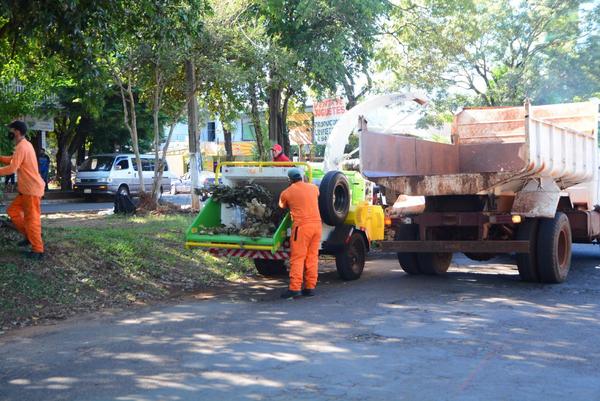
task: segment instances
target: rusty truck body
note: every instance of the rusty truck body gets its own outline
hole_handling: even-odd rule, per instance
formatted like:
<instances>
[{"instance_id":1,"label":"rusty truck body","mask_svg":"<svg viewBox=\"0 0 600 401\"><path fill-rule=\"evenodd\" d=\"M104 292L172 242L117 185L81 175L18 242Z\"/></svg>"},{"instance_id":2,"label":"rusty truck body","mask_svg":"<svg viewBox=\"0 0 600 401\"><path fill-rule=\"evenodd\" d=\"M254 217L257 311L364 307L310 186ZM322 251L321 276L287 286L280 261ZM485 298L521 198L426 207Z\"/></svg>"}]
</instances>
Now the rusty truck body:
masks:
<instances>
[{"instance_id":1,"label":"rusty truck body","mask_svg":"<svg viewBox=\"0 0 600 401\"><path fill-rule=\"evenodd\" d=\"M408 274L439 274L448 271L453 252L462 252L474 260L487 260L500 253L514 253L522 280L551 283L563 282L566 278L570 267L572 243L590 243L600 241L600 210L598 206L598 102L582 102L578 103L533 106L466 108L455 116L450 143L440 143L409 136L369 131L368 122L363 118L359 119L361 173L385 189L388 199L403 195L425 197L425 206L420 213L407 213L393 218L394 239L380 243L384 250L397 252L400 265Z\"/></svg>"}]
</instances>

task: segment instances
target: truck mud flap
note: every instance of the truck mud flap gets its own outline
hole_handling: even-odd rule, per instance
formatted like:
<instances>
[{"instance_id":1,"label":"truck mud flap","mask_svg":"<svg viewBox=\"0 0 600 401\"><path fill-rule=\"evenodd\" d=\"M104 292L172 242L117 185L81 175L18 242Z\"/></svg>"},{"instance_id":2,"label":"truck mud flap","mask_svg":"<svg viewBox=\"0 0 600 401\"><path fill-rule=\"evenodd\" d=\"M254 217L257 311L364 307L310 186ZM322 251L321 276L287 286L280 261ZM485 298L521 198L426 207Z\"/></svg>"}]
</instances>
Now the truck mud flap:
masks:
<instances>
[{"instance_id":1,"label":"truck mud flap","mask_svg":"<svg viewBox=\"0 0 600 401\"><path fill-rule=\"evenodd\" d=\"M342 225L336 227L331 233L327 239L322 243L321 254L329 254L333 255L342 251L345 249L346 242L354 230L354 226L350 225Z\"/></svg>"}]
</instances>

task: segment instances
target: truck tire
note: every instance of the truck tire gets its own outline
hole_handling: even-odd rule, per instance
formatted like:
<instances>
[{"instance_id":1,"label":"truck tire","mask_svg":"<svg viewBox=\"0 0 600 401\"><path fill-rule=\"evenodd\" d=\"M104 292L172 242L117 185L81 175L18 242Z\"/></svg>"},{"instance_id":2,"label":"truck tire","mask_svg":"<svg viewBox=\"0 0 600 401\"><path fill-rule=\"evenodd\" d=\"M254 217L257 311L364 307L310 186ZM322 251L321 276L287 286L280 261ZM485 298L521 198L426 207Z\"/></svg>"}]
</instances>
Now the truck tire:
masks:
<instances>
[{"instance_id":1,"label":"truck tire","mask_svg":"<svg viewBox=\"0 0 600 401\"><path fill-rule=\"evenodd\" d=\"M346 281L355 280L359 278L363 272L366 259L367 247L363 235L355 231L351 236L346 248L343 252L336 255L336 266L338 274L341 279Z\"/></svg>"},{"instance_id":2,"label":"truck tire","mask_svg":"<svg viewBox=\"0 0 600 401\"><path fill-rule=\"evenodd\" d=\"M558 212L553 219L545 218L540 220L538 231L537 252L539 277L542 283L559 283L564 282L570 269L572 240L570 224L568 218L564 213Z\"/></svg>"},{"instance_id":3,"label":"truck tire","mask_svg":"<svg viewBox=\"0 0 600 401\"><path fill-rule=\"evenodd\" d=\"M421 274L417 257L417 253L411 252L400 252L396 254L401 267L407 274L414 275ZM418 227L415 225L402 224L396 227L395 236L395 240L400 241L409 241L418 239Z\"/></svg>"},{"instance_id":4,"label":"truck tire","mask_svg":"<svg viewBox=\"0 0 600 401\"><path fill-rule=\"evenodd\" d=\"M285 262L282 260L256 259L254 259L254 263L256 268L260 275L267 277L276 277L286 275L287 271L285 267Z\"/></svg>"},{"instance_id":5,"label":"truck tire","mask_svg":"<svg viewBox=\"0 0 600 401\"><path fill-rule=\"evenodd\" d=\"M331 226L337 226L343 224L348 214L351 202L349 182L345 175L341 172L337 171L330 171L322 178L319 190L320 194L318 199L319 209L323 222Z\"/></svg>"},{"instance_id":6,"label":"truck tire","mask_svg":"<svg viewBox=\"0 0 600 401\"><path fill-rule=\"evenodd\" d=\"M452 253L444 253L438 252L436 253L419 253L417 256L419 267L421 273L427 275L441 275L447 272L452 260Z\"/></svg>"},{"instance_id":7,"label":"truck tire","mask_svg":"<svg viewBox=\"0 0 600 401\"><path fill-rule=\"evenodd\" d=\"M516 253L517 266L521 280L528 282L539 282L539 277L537 257L538 227L538 219L525 219L522 223L518 225L516 236L516 240L529 240L529 254Z\"/></svg>"}]
</instances>

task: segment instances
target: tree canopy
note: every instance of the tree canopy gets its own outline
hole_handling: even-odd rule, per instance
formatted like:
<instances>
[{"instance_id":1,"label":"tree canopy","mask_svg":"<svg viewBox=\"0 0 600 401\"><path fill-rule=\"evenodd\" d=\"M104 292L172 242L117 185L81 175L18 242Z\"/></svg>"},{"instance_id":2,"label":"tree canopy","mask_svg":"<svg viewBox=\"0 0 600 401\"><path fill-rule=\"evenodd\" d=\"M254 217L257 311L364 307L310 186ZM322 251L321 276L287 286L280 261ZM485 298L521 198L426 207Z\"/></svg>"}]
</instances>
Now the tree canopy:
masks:
<instances>
[{"instance_id":1,"label":"tree canopy","mask_svg":"<svg viewBox=\"0 0 600 401\"><path fill-rule=\"evenodd\" d=\"M386 27L386 38L382 41L378 56L378 68L394 77L384 87L388 89L402 88L427 91L436 101L439 108L448 110L457 105L519 105L527 96L537 102L551 102L570 101L579 96L590 96L600 91L597 80L592 71L598 68L597 48L598 28L598 9L592 11L590 2L583 0L542 0L538 1L478 0L400 0L394 9Z\"/></svg>"},{"instance_id":2,"label":"tree canopy","mask_svg":"<svg viewBox=\"0 0 600 401\"><path fill-rule=\"evenodd\" d=\"M420 90L433 99L431 111L423 120L423 124L438 124L447 120L450 112L460 106L519 104L527 97L546 103L585 99L600 94L600 4L585 0L343 0L142 0L134 2L119 0L27 2L8 0L0 4L0 123L7 123L10 119L47 110L55 114L58 170L67 187L71 160L89 151L131 149L136 152L157 151L165 140L164 127L180 119L189 96L184 66L194 63L194 94L210 115L219 117L227 131L240 114L248 113L254 126L258 157L265 159L270 142L280 142L289 151L287 116L290 105L302 105L309 97L344 96L350 108L372 90ZM0 135L0 148L9 146L4 135Z\"/></svg>"}]
</instances>

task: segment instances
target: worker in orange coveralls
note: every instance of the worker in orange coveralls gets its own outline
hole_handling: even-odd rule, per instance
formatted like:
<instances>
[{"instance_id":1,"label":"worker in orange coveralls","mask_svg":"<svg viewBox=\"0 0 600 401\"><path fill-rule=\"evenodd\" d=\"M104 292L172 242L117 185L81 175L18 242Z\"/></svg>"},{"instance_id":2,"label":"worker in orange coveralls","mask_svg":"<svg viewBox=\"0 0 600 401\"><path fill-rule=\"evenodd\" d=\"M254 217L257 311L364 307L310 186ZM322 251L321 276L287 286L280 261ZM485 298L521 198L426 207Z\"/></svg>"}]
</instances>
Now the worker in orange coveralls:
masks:
<instances>
[{"instance_id":1,"label":"worker in orange coveralls","mask_svg":"<svg viewBox=\"0 0 600 401\"><path fill-rule=\"evenodd\" d=\"M284 209L289 208L293 222L291 238L290 279L289 288L281 294L281 298L290 299L300 296L313 296L317 282L319 249L321 240L322 224L318 205L319 189L314 184L303 182L301 171L297 168L292 168L287 172L291 185L280 194L279 206ZM304 288L301 287L304 280Z\"/></svg>"},{"instance_id":2,"label":"worker in orange coveralls","mask_svg":"<svg viewBox=\"0 0 600 401\"><path fill-rule=\"evenodd\" d=\"M271 148L272 158L274 162L288 162L291 160L284 154L283 149L280 144L276 144Z\"/></svg>"},{"instance_id":3,"label":"worker in orange coveralls","mask_svg":"<svg viewBox=\"0 0 600 401\"><path fill-rule=\"evenodd\" d=\"M23 121L14 121L9 126L9 138L14 140L16 147L12 157L2 156L0 162L8 165L0 169L0 176L5 176L18 172L18 195L7 209L7 213L16 229L25 236L24 240L18 243L19 247L31 245L31 251L25 255L33 259L42 259L44 255L44 246L41 233L41 216L40 203L44 193L45 183L39 173L36 153L32 145L26 138L27 126Z\"/></svg>"}]
</instances>

